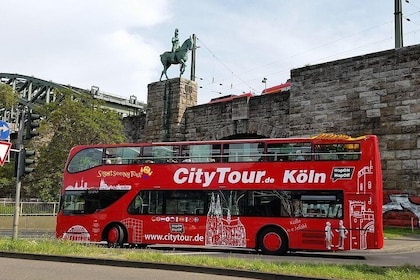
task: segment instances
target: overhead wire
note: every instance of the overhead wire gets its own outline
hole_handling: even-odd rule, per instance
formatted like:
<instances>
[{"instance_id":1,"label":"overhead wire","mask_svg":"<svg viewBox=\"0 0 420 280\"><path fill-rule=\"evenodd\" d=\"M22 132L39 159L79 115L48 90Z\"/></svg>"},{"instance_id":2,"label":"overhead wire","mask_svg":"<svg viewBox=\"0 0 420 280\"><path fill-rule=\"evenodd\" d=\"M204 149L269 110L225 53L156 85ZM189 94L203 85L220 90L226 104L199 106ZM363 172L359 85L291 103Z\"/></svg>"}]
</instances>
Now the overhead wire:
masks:
<instances>
[{"instance_id":1,"label":"overhead wire","mask_svg":"<svg viewBox=\"0 0 420 280\"><path fill-rule=\"evenodd\" d=\"M243 84L245 84L251 89L255 91L252 86L251 86L245 81L236 73L232 70L220 59L215 55L199 37L197 37L197 40L201 42L199 43L203 45L205 49L207 49L212 56L225 68L234 76L240 80ZM231 83L231 88L233 87L233 83Z\"/></svg>"},{"instance_id":2,"label":"overhead wire","mask_svg":"<svg viewBox=\"0 0 420 280\"><path fill-rule=\"evenodd\" d=\"M313 51L338 42L351 38L355 36L392 23L394 21L389 21L378 25L372 26L361 31L346 35L336 39L326 42L314 47L309 49L292 55L287 58L279 59L251 69L240 74L236 73L228 66L205 44L203 40L197 38L204 47L213 57L216 60L235 77L241 82L239 83L233 84L233 82L230 83L230 87L224 87L224 89L239 89L238 86L245 85L249 88L255 92L255 89L249 83L261 79L261 77L267 77L275 75L289 70L299 66L287 67L271 73L265 74L258 74L259 78L249 79L245 81L240 75L254 72L257 70L266 68L269 66L288 60L291 58L301 56L305 54L313 52ZM357 50L383 43L389 40L392 40L393 36L377 41L365 45L341 51L332 55L320 58L314 61L308 63L312 63L320 61ZM211 82L205 85L215 84L224 85L226 78L221 79L217 79L213 76ZM420 8L406 0L406 2L413 6L419 10L409 15L410 16L415 14L420 13ZM414 22L410 20L411 23L418 24Z\"/></svg>"}]
</instances>

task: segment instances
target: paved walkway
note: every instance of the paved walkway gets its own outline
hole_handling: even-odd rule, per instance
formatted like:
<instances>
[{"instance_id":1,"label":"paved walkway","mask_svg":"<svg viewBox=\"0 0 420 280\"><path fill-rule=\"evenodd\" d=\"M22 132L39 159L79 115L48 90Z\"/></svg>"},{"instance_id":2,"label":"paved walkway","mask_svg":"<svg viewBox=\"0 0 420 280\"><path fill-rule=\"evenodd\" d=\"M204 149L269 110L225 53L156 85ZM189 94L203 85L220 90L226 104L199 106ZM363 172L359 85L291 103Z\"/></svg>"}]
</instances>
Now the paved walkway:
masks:
<instances>
[{"instance_id":1,"label":"paved walkway","mask_svg":"<svg viewBox=\"0 0 420 280\"><path fill-rule=\"evenodd\" d=\"M399 239L385 239L384 248L381 250L384 252L420 252L420 235L416 236L397 238ZM420 257L419 260L420 262Z\"/></svg>"},{"instance_id":2,"label":"paved walkway","mask_svg":"<svg viewBox=\"0 0 420 280\"><path fill-rule=\"evenodd\" d=\"M411 265L416 266L420 268L420 235L413 235L415 236L404 237L400 237L396 239L385 239L383 248L379 250L351 251L336 252L336 254L346 256L363 256L365 260L359 263L364 263L369 265L384 266L392 266Z\"/></svg>"}]
</instances>

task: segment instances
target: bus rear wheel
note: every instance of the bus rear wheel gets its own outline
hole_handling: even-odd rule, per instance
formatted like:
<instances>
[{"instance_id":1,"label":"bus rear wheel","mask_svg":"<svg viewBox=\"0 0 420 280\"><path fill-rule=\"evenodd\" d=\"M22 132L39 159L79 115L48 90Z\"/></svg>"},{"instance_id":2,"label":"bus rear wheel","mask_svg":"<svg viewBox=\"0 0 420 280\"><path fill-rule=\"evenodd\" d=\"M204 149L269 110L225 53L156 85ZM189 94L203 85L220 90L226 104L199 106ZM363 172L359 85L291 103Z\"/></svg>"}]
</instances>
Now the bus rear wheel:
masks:
<instances>
[{"instance_id":1,"label":"bus rear wheel","mask_svg":"<svg viewBox=\"0 0 420 280\"><path fill-rule=\"evenodd\" d=\"M112 226L111 226L108 231L106 236L107 240L108 246L113 247L118 246L122 246L124 238L124 231L122 227L120 225L116 224Z\"/></svg>"},{"instance_id":2,"label":"bus rear wheel","mask_svg":"<svg viewBox=\"0 0 420 280\"><path fill-rule=\"evenodd\" d=\"M287 236L284 231L278 228L270 227L271 228L266 228L261 231L259 235L258 242L259 247L263 254L272 255L283 255L287 252L288 248L288 240Z\"/></svg>"}]
</instances>

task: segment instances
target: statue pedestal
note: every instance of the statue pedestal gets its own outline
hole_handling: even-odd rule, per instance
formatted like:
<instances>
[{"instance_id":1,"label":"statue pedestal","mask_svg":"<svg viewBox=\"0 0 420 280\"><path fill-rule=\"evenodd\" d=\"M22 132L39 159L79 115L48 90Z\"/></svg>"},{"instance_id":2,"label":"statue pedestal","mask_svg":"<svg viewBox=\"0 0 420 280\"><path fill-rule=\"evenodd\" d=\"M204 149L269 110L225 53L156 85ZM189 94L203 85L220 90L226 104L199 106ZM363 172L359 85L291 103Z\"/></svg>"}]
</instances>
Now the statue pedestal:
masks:
<instances>
[{"instance_id":1,"label":"statue pedestal","mask_svg":"<svg viewBox=\"0 0 420 280\"><path fill-rule=\"evenodd\" d=\"M184 135L183 131L183 119L185 110L189 107L196 106L197 104L197 83L188 79L180 78L169 79L169 80L152 83L148 85L148 92L145 129L144 131L145 135L144 139L146 142L175 141L182 139L181 135Z\"/></svg>"}]
</instances>

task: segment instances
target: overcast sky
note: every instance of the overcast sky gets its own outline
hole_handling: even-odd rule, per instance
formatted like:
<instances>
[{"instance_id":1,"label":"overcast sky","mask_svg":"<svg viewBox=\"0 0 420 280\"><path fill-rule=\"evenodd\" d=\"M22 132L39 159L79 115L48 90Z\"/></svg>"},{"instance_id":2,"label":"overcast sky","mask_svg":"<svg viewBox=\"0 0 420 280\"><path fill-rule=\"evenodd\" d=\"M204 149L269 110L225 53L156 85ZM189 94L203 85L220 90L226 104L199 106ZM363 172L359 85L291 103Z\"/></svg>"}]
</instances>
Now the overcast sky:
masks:
<instances>
[{"instance_id":1,"label":"overcast sky","mask_svg":"<svg viewBox=\"0 0 420 280\"><path fill-rule=\"evenodd\" d=\"M26 0L2 0L0 49L1 53L0 72L21 74L87 89L94 85L99 87L101 91L124 97L135 95L139 101L147 102L147 85L159 80L162 67L159 55L171 49L171 40L175 28L179 28L179 38L181 43L191 35L196 33L197 43L196 81L199 85L198 100L200 104L222 95L250 92L260 94L265 85L260 81L267 77L267 87L278 85L290 78L290 69L394 48L394 0L252 0L103 0L73 0L69 1L45 0L30 1ZM403 0L403 10L404 46L418 44L420 40L420 0L410 0L408 4ZM179 65L173 65L168 71L169 79L179 76ZM189 58L185 79L190 77L191 56Z\"/></svg>"}]
</instances>

